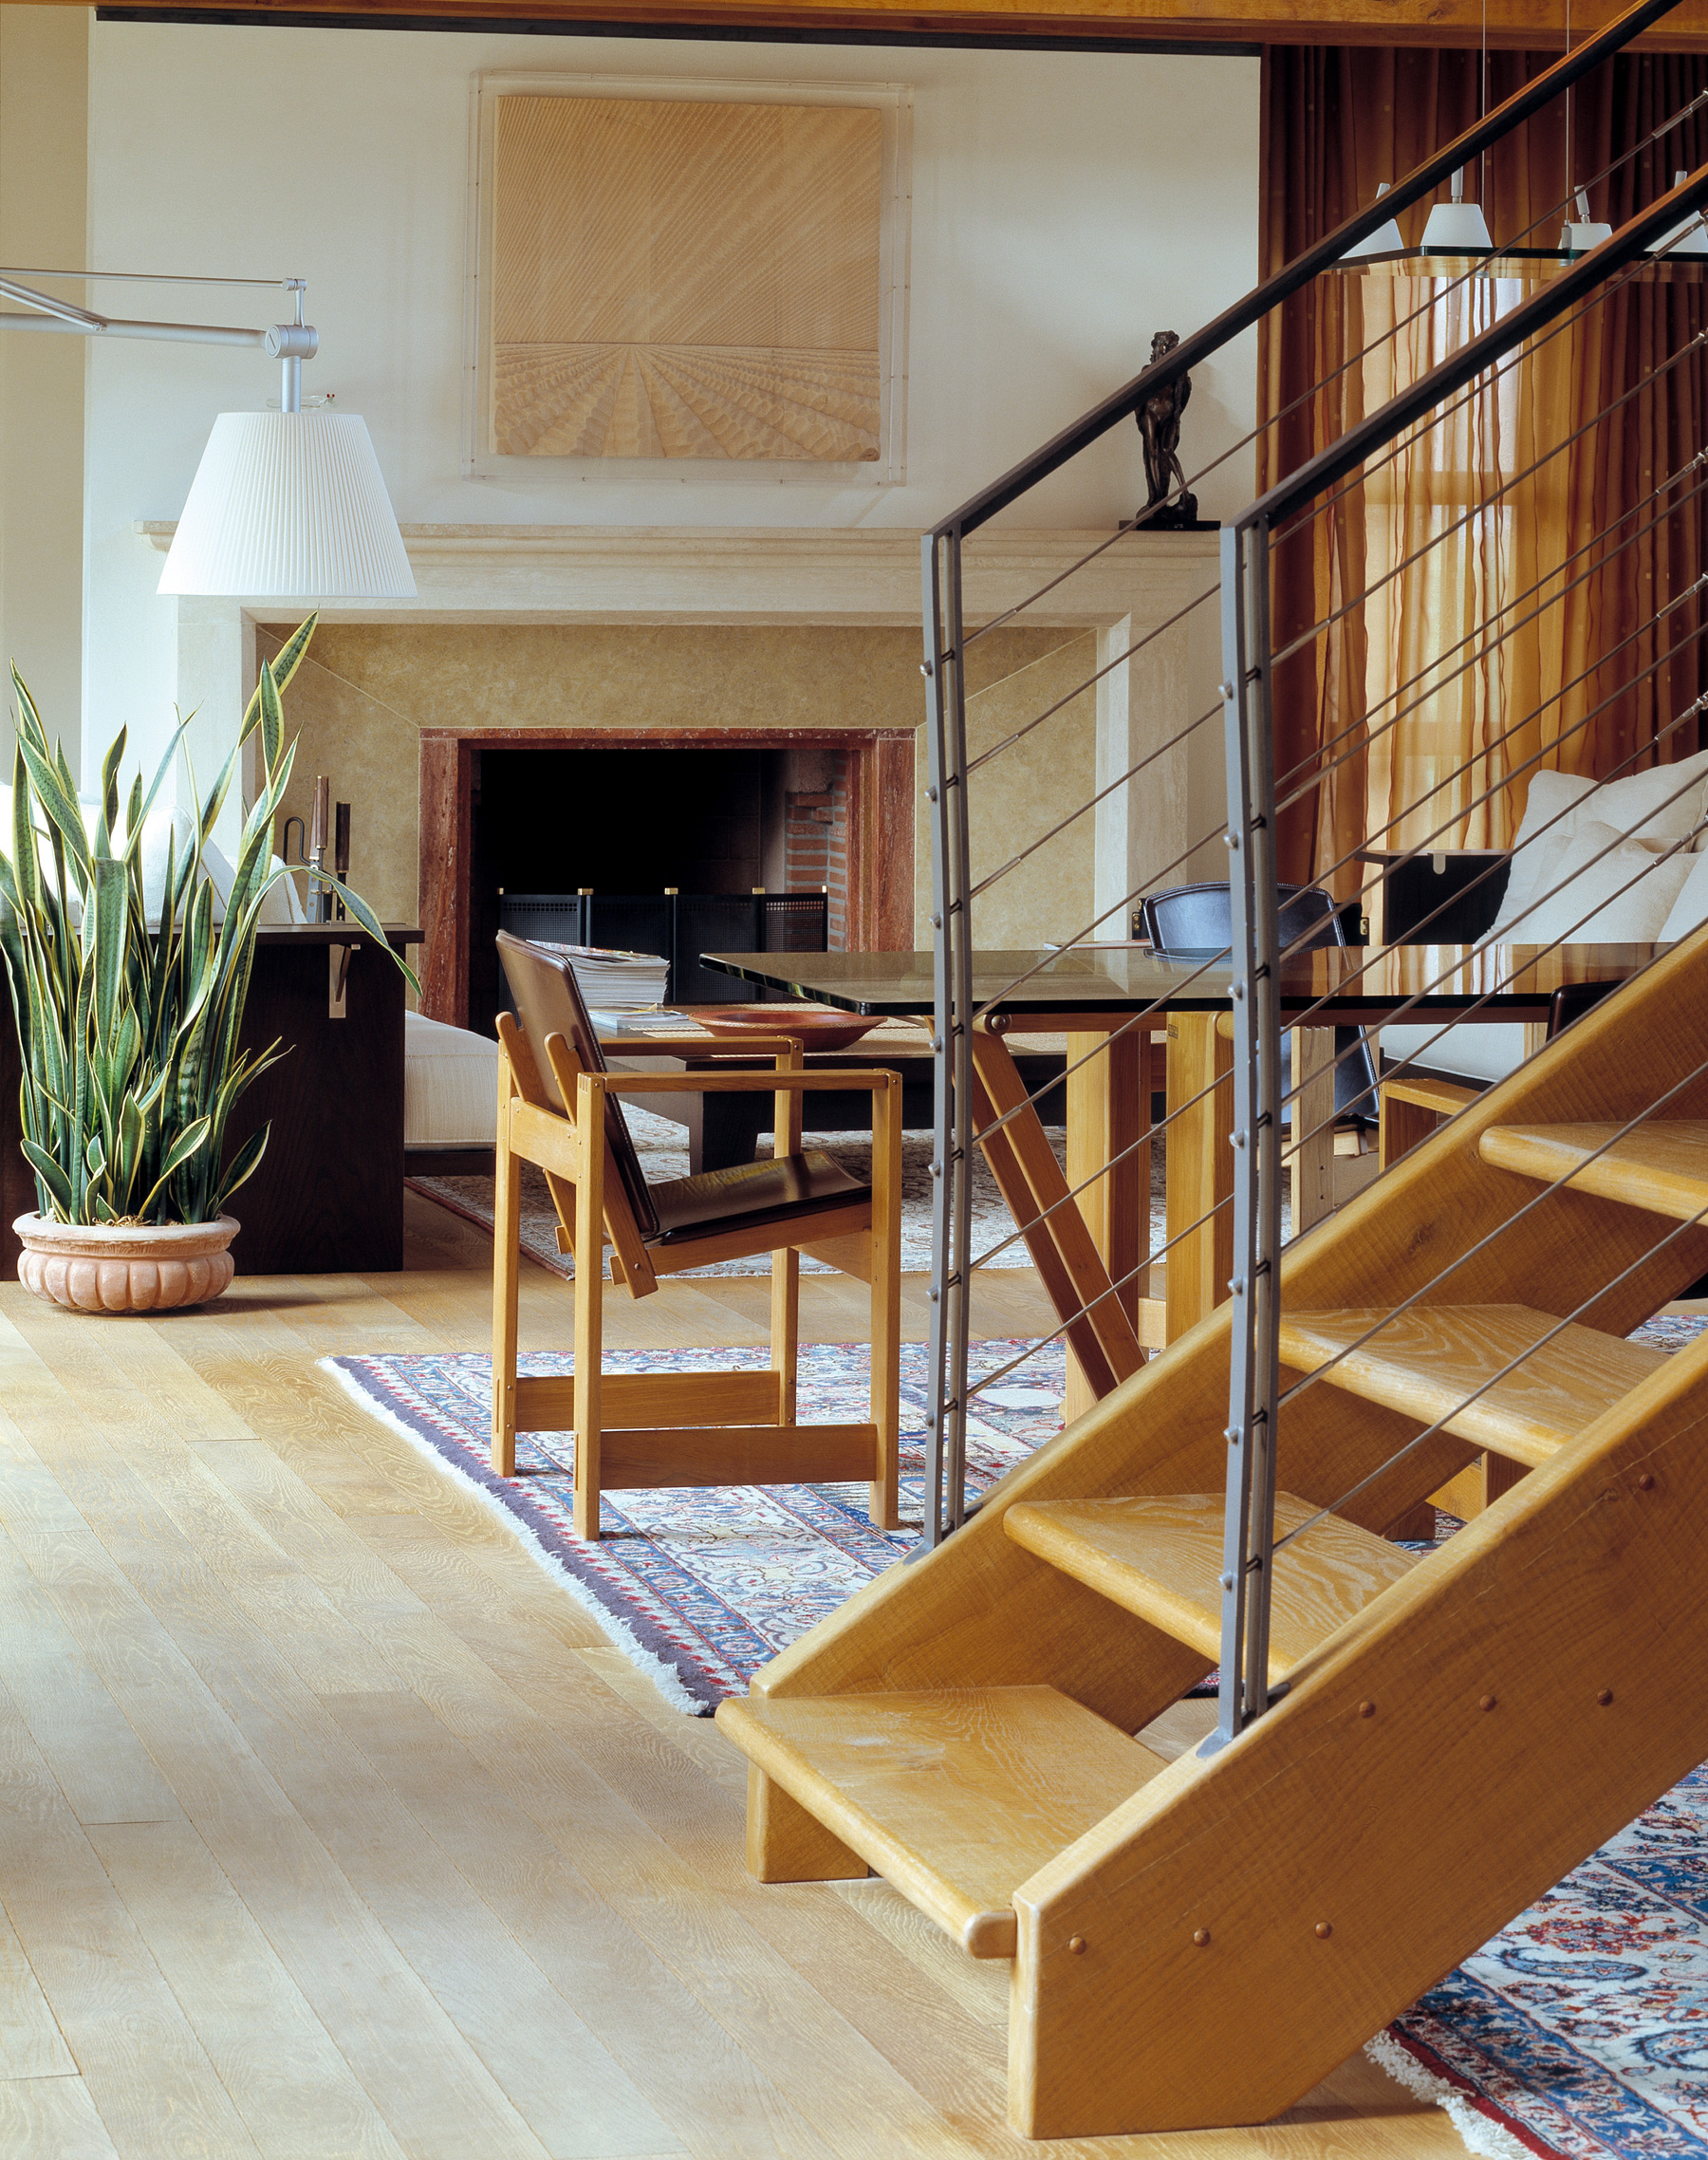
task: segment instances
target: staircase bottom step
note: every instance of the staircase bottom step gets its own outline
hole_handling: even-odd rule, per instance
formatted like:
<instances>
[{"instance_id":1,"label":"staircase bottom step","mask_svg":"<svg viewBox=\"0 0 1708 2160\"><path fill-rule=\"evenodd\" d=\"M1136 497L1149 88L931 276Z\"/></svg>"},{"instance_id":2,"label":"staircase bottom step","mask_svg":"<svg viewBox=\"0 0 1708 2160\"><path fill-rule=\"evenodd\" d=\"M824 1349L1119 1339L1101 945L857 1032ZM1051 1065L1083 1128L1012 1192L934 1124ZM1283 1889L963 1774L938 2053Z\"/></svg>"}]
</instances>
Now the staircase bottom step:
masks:
<instances>
[{"instance_id":1,"label":"staircase bottom step","mask_svg":"<svg viewBox=\"0 0 1708 2160\"><path fill-rule=\"evenodd\" d=\"M976 1958L1010 1958L1016 1945L1013 1890L1167 1765L1162 1759L1056 1689L1042 1686L858 1694L832 1697L730 1699L718 1707L718 1722L760 1769Z\"/></svg>"}]
</instances>

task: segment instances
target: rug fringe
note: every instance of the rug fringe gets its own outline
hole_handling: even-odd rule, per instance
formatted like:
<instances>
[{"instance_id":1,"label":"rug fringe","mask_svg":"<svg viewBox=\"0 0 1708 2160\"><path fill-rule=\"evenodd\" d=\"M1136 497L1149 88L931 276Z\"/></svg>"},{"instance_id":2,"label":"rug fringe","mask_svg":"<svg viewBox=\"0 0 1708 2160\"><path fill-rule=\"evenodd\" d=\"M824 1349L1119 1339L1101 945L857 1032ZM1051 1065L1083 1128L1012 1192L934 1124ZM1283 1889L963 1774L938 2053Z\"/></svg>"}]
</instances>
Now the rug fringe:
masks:
<instances>
[{"instance_id":1,"label":"rug fringe","mask_svg":"<svg viewBox=\"0 0 1708 2160\"><path fill-rule=\"evenodd\" d=\"M1424 2067L1386 2028L1365 2044L1365 2057L1416 2097L1437 2104L1445 2112L1467 2151L1484 2160L1535 2160L1534 2150L1486 2114L1472 2098Z\"/></svg>"},{"instance_id":2,"label":"rug fringe","mask_svg":"<svg viewBox=\"0 0 1708 2160\"><path fill-rule=\"evenodd\" d=\"M697 1718L709 1715L709 1707L691 1693L673 1667L646 1648L618 1616L608 1611L557 1556L545 1550L526 1526L500 1500L370 1393L336 1357L317 1361L369 1415L408 1443L448 1479L463 1488L506 1527L530 1559L588 1613L610 1643L656 1686L673 1708Z\"/></svg>"}]
</instances>

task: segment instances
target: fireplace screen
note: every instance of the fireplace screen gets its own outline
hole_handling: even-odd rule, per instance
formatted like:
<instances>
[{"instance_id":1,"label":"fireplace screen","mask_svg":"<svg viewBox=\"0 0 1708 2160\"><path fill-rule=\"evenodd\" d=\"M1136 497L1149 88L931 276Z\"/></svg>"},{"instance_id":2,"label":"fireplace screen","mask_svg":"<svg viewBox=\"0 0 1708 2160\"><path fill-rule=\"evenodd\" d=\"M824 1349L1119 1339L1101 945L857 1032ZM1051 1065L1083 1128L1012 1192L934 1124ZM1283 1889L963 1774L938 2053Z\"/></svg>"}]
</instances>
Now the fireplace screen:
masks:
<instances>
[{"instance_id":1,"label":"fireplace screen","mask_svg":"<svg viewBox=\"0 0 1708 2160\"><path fill-rule=\"evenodd\" d=\"M743 1002L754 997L754 987L701 964L704 952L814 952L826 950L828 903L826 895L795 893L623 895L594 892L564 895L505 893L499 903L499 926L516 937L550 942L603 946L667 957L671 964L666 1001L678 1004Z\"/></svg>"}]
</instances>

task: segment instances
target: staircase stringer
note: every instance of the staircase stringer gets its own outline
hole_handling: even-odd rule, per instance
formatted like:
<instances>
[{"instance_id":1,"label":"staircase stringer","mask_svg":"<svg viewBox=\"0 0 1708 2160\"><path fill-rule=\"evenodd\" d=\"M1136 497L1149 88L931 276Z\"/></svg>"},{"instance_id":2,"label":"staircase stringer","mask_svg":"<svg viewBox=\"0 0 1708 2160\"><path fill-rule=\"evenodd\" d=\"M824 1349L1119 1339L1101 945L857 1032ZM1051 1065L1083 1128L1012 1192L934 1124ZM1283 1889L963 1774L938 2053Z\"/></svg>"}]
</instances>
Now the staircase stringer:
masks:
<instances>
[{"instance_id":1,"label":"staircase stringer","mask_svg":"<svg viewBox=\"0 0 1708 2160\"><path fill-rule=\"evenodd\" d=\"M1296 1671L1289 1696L1194 1776L1159 1778L1021 1886L1011 2031L1011 2119L1026 2135L1050 2137L1216 2127L1272 2118L1708 1754L1708 1699L1679 1670L1680 1649L1708 1628L1708 1339L1700 1338L1360 1615Z\"/></svg>"},{"instance_id":2,"label":"staircase stringer","mask_svg":"<svg viewBox=\"0 0 1708 2160\"><path fill-rule=\"evenodd\" d=\"M1005 1536L1001 1518L1013 1501L1219 1491L1224 1481L1230 1310L1225 1304L996 1485L968 1525L915 1565L888 1571L762 1669L752 1685L760 1695L1040 1684L1054 1685L1131 1731L1174 1700L1204 1671L1203 1659L1053 1570ZM1702 1060L1697 1015L1708 1008L1708 929L1687 940L1567 1032L1283 1255L1283 1308L1297 1312L1400 1301L1536 1198L1535 1182L1481 1162L1477 1141L1493 1124L1635 1116ZM1655 1219L1613 1201L1563 1189L1428 1295L1435 1303L1521 1302L1563 1316L1636 1261L1631 1278L1584 1316L1591 1324L1624 1334L1708 1269L1708 1230L1686 1231L1657 1259L1641 1258L1658 1234ZM1284 1411L1278 1451L1280 1485L1324 1506L1334 1503L1421 1429L1420 1424L1327 1385L1314 1386ZM1380 1532L1457 1473L1479 1450L1439 1433L1344 1509L1348 1519ZM1673 1116L1708 1115L1708 1075L1666 1106Z\"/></svg>"}]
</instances>

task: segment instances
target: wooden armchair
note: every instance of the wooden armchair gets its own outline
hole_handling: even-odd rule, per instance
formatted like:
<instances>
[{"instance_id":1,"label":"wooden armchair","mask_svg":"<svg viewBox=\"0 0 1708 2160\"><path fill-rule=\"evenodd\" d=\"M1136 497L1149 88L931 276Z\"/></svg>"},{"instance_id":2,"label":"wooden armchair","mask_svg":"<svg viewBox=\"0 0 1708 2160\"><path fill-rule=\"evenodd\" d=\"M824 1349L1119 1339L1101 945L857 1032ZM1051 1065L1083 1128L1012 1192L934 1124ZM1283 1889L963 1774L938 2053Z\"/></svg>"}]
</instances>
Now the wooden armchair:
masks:
<instances>
[{"instance_id":1,"label":"wooden armchair","mask_svg":"<svg viewBox=\"0 0 1708 2160\"><path fill-rule=\"evenodd\" d=\"M898 1476L901 1078L883 1071L803 1071L801 1043L786 1035L741 1044L742 1055L775 1054L776 1071L611 1075L571 972L559 956L500 932L504 969L521 1015L500 1015L494 1265L492 1469L513 1475L516 1430L574 1430L574 1522L579 1536L598 1538L601 1489L868 1480L873 1524L898 1526ZM605 1375L603 1371L603 1247L610 1243L612 1279L635 1298L652 1294L659 1276L767 1251L772 1254L770 1371ZM777 1097L774 1159L648 1186L624 1121L619 1096L694 1090L764 1090ZM799 1256L804 1251L870 1284L872 1348L869 1423L801 1425L795 1422ZM559 1214L559 1248L577 1255L573 1378L518 1378L519 1192L523 1160L543 1169ZM873 1093L873 1182L862 1185L822 1152L801 1150L801 1093L811 1089L867 1089ZM648 1037L621 1043L623 1053L680 1054L683 1044Z\"/></svg>"}]
</instances>

